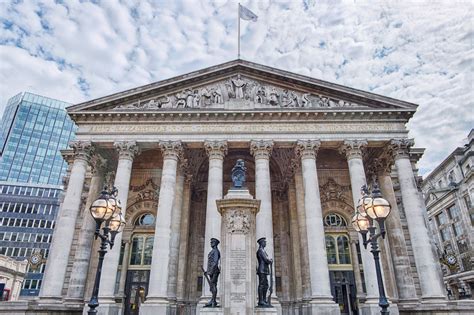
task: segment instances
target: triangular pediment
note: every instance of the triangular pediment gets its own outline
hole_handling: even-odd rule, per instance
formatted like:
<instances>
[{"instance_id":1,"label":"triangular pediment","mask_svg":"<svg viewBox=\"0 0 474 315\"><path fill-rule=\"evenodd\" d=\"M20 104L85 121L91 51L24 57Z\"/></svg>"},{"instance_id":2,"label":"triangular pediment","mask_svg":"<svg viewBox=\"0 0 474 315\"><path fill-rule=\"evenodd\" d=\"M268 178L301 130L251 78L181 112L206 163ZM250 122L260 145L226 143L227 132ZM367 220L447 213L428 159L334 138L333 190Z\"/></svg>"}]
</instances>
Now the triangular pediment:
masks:
<instances>
[{"instance_id":1,"label":"triangular pediment","mask_svg":"<svg viewBox=\"0 0 474 315\"><path fill-rule=\"evenodd\" d=\"M185 110L232 110L279 109L303 108L308 109L369 109L373 110L384 109L415 110L417 105L315 79L241 60L234 61L158 82L72 106L67 109L69 113L87 112L119 112Z\"/></svg>"}]
</instances>

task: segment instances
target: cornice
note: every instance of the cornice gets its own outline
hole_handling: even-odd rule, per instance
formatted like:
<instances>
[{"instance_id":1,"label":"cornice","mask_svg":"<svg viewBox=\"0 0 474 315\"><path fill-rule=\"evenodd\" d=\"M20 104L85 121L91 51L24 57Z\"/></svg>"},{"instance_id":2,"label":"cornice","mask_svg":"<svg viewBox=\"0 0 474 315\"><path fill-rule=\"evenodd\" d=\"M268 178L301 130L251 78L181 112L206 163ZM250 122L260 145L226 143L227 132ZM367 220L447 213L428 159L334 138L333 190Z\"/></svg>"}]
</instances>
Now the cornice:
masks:
<instances>
[{"instance_id":1,"label":"cornice","mask_svg":"<svg viewBox=\"0 0 474 315\"><path fill-rule=\"evenodd\" d=\"M108 111L93 111L73 112L69 113L70 117L78 124L100 122L120 122L127 121L134 122L138 121L143 122L183 122L188 123L208 121L211 122L222 121L241 122L256 121L260 122L271 121L291 122L310 121L365 121L398 122L406 123L414 114L414 110L400 109L349 109L345 108L328 110L316 109L292 109L270 110L195 110L191 109L162 111L142 111L138 112L122 111L106 112Z\"/></svg>"}]
</instances>

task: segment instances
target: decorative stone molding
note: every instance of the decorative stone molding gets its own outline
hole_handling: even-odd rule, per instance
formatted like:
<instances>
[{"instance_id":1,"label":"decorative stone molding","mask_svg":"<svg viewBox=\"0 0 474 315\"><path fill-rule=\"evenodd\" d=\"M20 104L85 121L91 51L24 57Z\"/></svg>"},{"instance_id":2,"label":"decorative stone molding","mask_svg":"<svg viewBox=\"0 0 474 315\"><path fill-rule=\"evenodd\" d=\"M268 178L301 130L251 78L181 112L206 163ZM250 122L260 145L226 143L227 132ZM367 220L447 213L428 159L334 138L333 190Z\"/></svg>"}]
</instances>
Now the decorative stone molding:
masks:
<instances>
[{"instance_id":1,"label":"decorative stone molding","mask_svg":"<svg viewBox=\"0 0 474 315\"><path fill-rule=\"evenodd\" d=\"M357 158L362 159L364 151L368 144L366 140L345 140L343 144L339 149L340 153L346 156L348 160L355 158Z\"/></svg>"},{"instance_id":2,"label":"decorative stone molding","mask_svg":"<svg viewBox=\"0 0 474 315\"><path fill-rule=\"evenodd\" d=\"M272 140L252 140L250 143L250 152L255 158L256 159L269 159L272 153L273 147L274 144Z\"/></svg>"},{"instance_id":3,"label":"decorative stone molding","mask_svg":"<svg viewBox=\"0 0 474 315\"><path fill-rule=\"evenodd\" d=\"M227 228L232 234L237 233L247 234L249 233L250 225L250 215L242 210L238 209L231 209L227 214L225 218L225 220Z\"/></svg>"},{"instance_id":4,"label":"decorative stone molding","mask_svg":"<svg viewBox=\"0 0 474 315\"><path fill-rule=\"evenodd\" d=\"M338 184L331 176L324 185L320 185L319 190L320 188L320 194L321 202L327 202L333 200L343 201L346 202L346 198L345 194L351 191L351 190L350 186L345 186Z\"/></svg>"},{"instance_id":5,"label":"decorative stone molding","mask_svg":"<svg viewBox=\"0 0 474 315\"><path fill-rule=\"evenodd\" d=\"M317 140L298 140L296 145L295 150L296 155L302 159L311 158L311 159L315 159L317 155L319 148L321 144L321 141Z\"/></svg>"},{"instance_id":6,"label":"decorative stone molding","mask_svg":"<svg viewBox=\"0 0 474 315\"><path fill-rule=\"evenodd\" d=\"M92 175L95 176L100 176L104 174L102 173L105 173L107 166L107 160L100 155L96 153L91 158L90 164L91 168Z\"/></svg>"},{"instance_id":7,"label":"decorative stone molding","mask_svg":"<svg viewBox=\"0 0 474 315\"><path fill-rule=\"evenodd\" d=\"M159 193L160 187L155 183L154 182L152 178L148 178L145 183L145 184L138 186L131 186L130 189L131 191L136 193L134 203L140 202L142 201L149 200L157 202L159 198Z\"/></svg>"},{"instance_id":8,"label":"decorative stone molding","mask_svg":"<svg viewBox=\"0 0 474 315\"><path fill-rule=\"evenodd\" d=\"M415 140L411 139L401 138L403 139L394 139L390 140L390 144L389 145L391 154L395 159L404 158L409 158L409 149L414 145L414 141Z\"/></svg>"},{"instance_id":9,"label":"decorative stone molding","mask_svg":"<svg viewBox=\"0 0 474 315\"><path fill-rule=\"evenodd\" d=\"M140 150L138 146L135 141L119 141L114 143L114 146L117 150L119 154L119 159L128 159L133 160L135 156L137 156L140 152Z\"/></svg>"},{"instance_id":10,"label":"decorative stone molding","mask_svg":"<svg viewBox=\"0 0 474 315\"><path fill-rule=\"evenodd\" d=\"M180 159L180 163L178 163L178 170L182 175L186 176L189 170L189 160L183 157Z\"/></svg>"},{"instance_id":11,"label":"decorative stone molding","mask_svg":"<svg viewBox=\"0 0 474 315\"><path fill-rule=\"evenodd\" d=\"M374 159L370 162L367 172L369 178L379 175L387 175L391 173L392 167L394 164L394 160L392 156L388 155L384 155Z\"/></svg>"},{"instance_id":12,"label":"decorative stone molding","mask_svg":"<svg viewBox=\"0 0 474 315\"><path fill-rule=\"evenodd\" d=\"M164 160L165 159L173 159L177 160L181 158L183 153L183 147L181 141L160 141L159 144L160 148L162 152Z\"/></svg>"},{"instance_id":13,"label":"decorative stone molding","mask_svg":"<svg viewBox=\"0 0 474 315\"><path fill-rule=\"evenodd\" d=\"M89 163L90 160L94 151L94 147L93 147L91 142L89 141L70 141L69 146L73 149L74 153L74 159L81 159Z\"/></svg>"},{"instance_id":14,"label":"decorative stone molding","mask_svg":"<svg viewBox=\"0 0 474 315\"><path fill-rule=\"evenodd\" d=\"M223 159L227 153L228 149L226 141L209 141L209 140L204 142L204 147L209 159Z\"/></svg>"}]
</instances>

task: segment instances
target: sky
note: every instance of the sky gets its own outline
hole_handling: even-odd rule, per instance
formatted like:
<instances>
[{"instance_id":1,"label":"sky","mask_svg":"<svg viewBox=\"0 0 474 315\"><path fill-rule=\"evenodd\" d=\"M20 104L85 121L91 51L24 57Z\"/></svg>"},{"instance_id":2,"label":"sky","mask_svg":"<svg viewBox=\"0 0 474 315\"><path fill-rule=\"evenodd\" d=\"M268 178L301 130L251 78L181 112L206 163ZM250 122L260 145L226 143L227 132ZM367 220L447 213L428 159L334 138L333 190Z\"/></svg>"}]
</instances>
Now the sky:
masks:
<instances>
[{"instance_id":1,"label":"sky","mask_svg":"<svg viewBox=\"0 0 474 315\"><path fill-rule=\"evenodd\" d=\"M456 148L466 143L468 133L474 126L473 102L474 96L473 76L474 40L473 18L474 6L473 1L358 1L327 1L305 0L277 1L264 0L256 1L239 1L259 16L257 22L241 21L241 58L250 61L418 104L417 112L407 125L416 147L427 148L419 164L420 174L426 175ZM77 103L161 80L232 60L237 59L237 1L220 0L208 1L189 0L177 1L168 0L40 1L31 0L19 1L0 0L0 113L4 110L7 100L21 91L27 91L73 103Z\"/></svg>"}]
</instances>

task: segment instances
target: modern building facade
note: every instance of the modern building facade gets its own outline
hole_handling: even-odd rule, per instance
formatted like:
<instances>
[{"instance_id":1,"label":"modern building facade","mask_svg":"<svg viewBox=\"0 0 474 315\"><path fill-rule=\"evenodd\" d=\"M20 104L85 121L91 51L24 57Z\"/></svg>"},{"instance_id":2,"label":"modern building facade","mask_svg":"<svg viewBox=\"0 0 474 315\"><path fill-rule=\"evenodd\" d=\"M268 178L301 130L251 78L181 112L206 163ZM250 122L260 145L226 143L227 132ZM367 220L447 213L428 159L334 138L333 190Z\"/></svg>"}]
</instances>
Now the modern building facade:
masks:
<instances>
[{"instance_id":1,"label":"modern building facade","mask_svg":"<svg viewBox=\"0 0 474 315\"><path fill-rule=\"evenodd\" d=\"M76 127L65 111L67 103L30 93L20 93L9 100L2 119L1 126L0 190L0 254L20 260L29 258L34 251L41 251L42 255L47 257L63 187L62 178L65 174L67 166L59 151L67 147L68 142L73 139ZM44 268L44 264L36 268L28 269L20 295L24 297L38 295L41 285Z\"/></svg>"},{"instance_id":2,"label":"modern building facade","mask_svg":"<svg viewBox=\"0 0 474 315\"><path fill-rule=\"evenodd\" d=\"M472 201L474 197L474 129L468 134L468 140L465 146L456 149L437 167L424 179L422 187L427 207L428 226L437 246L443 270L443 278L450 297L454 299L472 298L474 291L474 207Z\"/></svg>"},{"instance_id":3,"label":"modern building facade","mask_svg":"<svg viewBox=\"0 0 474 315\"><path fill-rule=\"evenodd\" d=\"M377 180L385 197L394 207L386 222L387 236L381 243L381 256L385 288L391 302L391 314L469 313L472 308L448 302L439 264L424 221L426 209L415 181L414 164L419 155L408 135L406 124L416 111L416 105L241 60L230 62L69 107L67 111L78 126L77 139L71 143L72 149L63 152L71 165L65 195L58 217L39 300L24 306L31 311L81 313L92 292L98 260L98 242L94 242L95 223L88 210L105 183L116 186L127 224L124 231L116 236L114 248L105 255L99 293L99 314L229 314L229 309L212 310L201 308L211 295L201 269L207 262L211 238L223 239L224 230L248 241L248 235L255 235L254 246L258 238L267 237L267 254L274 259L272 310L253 309L244 313L280 314L380 314L378 285L372 254L362 246L361 238L350 224L362 185ZM230 172L238 159L244 160L247 170L246 187L260 205L254 221L236 211L233 216L222 216L217 207L232 186ZM248 262L222 266L217 302L228 303L223 292L230 286L242 285L240 275L256 270L241 270ZM236 240L229 255L254 258L254 253L248 256ZM237 294L230 298L232 303L248 303ZM230 249L221 243L223 256Z\"/></svg>"}]
</instances>

